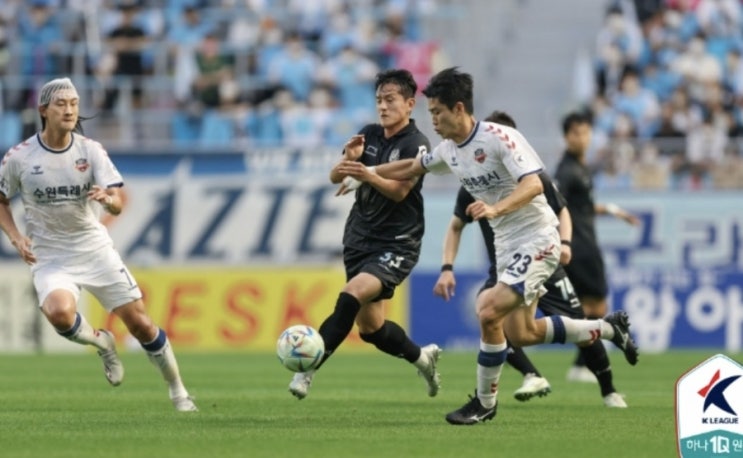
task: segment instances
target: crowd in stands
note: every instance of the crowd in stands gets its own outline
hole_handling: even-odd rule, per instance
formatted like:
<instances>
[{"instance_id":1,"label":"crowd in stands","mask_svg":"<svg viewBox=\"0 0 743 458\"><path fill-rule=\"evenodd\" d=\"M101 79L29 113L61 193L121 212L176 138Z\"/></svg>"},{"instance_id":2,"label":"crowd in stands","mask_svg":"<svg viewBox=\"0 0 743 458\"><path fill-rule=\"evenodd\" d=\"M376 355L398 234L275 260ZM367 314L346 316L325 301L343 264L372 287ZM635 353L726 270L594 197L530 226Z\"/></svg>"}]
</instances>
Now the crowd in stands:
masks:
<instances>
[{"instance_id":1,"label":"crowd in stands","mask_svg":"<svg viewBox=\"0 0 743 458\"><path fill-rule=\"evenodd\" d=\"M258 147L340 145L364 124L375 119L373 81L378 70L400 66L411 70L422 85L427 81L439 44L421 38L420 19L434 10L434 0L3 0L0 4L0 76L3 82L0 112L0 147L5 148L37 130L35 92L46 80L62 75L70 75L81 93L81 115L90 117L98 138L120 140L134 146L159 140L185 147L254 146Z\"/></svg>"},{"instance_id":2,"label":"crowd in stands","mask_svg":"<svg viewBox=\"0 0 743 458\"><path fill-rule=\"evenodd\" d=\"M743 134L743 4L738 0L621 0L611 2L597 38L595 60L595 94L587 109L593 115L595 148L590 161L595 170L595 182L598 189L669 189L682 190L743 188L743 158L741 150Z\"/></svg>"}]
</instances>

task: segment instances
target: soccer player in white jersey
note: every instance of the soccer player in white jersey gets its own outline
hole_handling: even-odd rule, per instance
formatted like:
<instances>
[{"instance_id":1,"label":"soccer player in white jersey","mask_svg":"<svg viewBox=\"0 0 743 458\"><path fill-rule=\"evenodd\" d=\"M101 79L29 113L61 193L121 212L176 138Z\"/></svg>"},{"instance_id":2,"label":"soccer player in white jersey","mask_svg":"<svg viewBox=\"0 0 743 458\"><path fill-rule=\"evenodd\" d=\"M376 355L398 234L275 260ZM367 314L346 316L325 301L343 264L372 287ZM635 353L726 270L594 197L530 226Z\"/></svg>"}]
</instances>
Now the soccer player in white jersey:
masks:
<instances>
[{"instance_id":1,"label":"soccer player in white jersey","mask_svg":"<svg viewBox=\"0 0 743 458\"><path fill-rule=\"evenodd\" d=\"M105 227L100 223L94 206L100 205L109 213L116 215L121 211L123 179L100 144L83 136L79 114L79 96L70 78L61 78L47 82L39 92L38 109L43 130L7 151L0 164L0 226L25 262L30 265L41 311L59 334L73 342L96 347L103 362L105 376L111 385L117 386L123 381L124 369L116 351L114 335L106 330L95 330L76 309L82 287L92 293L108 312L116 314L146 351L151 362L159 369L169 388L170 398L177 411L194 411L198 410L183 384L172 348L164 331L154 324L146 312L140 289L119 256ZM9 207L9 200L16 193L20 194L25 210L26 236L19 231Z\"/></svg>"},{"instance_id":2,"label":"soccer player in white jersey","mask_svg":"<svg viewBox=\"0 0 743 458\"><path fill-rule=\"evenodd\" d=\"M576 320L560 316L535 319L536 301L546 290L543 285L557 267L560 255L560 238L556 227L559 222L546 201L538 174L544 167L539 157L519 131L503 125L476 121L473 115L473 77L452 67L435 75L424 90L435 131L444 139L433 151L420 157L377 166L374 171L384 178L407 179L430 172L439 173L453 172L465 188L477 200L468 206L467 212L475 221L485 217L493 228L498 270L498 283L480 294L477 299L476 308L481 330L481 339L477 362L477 393L462 407L446 415L448 423L470 425L492 419L496 414L499 377L507 355L506 333L514 344L522 347L544 343L590 342L598 338L610 340L623 350L629 364L636 364L638 353L629 333L629 321L625 312L616 312L598 320ZM338 169L341 174L357 178L368 172L361 163L348 162Z\"/></svg>"}]
</instances>

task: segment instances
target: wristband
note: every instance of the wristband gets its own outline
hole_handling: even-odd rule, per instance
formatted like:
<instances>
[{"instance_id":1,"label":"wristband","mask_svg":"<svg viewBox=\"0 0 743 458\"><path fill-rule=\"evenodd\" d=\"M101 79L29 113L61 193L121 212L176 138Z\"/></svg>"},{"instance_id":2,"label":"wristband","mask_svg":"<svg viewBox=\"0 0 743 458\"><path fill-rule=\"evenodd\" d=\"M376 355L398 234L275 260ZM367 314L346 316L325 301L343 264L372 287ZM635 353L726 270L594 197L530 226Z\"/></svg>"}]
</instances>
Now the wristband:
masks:
<instances>
[{"instance_id":1,"label":"wristband","mask_svg":"<svg viewBox=\"0 0 743 458\"><path fill-rule=\"evenodd\" d=\"M566 246L571 247L571 241L569 240L563 239L562 241L561 239L561 244Z\"/></svg>"},{"instance_id":2,"label":"wristband","mask_svg":"<svg viewBox=\"0 0 743 458\"><path fill-rule=\"evenodd\" d=\"M113 202L113 200L112 196L108 195L107 197L106 195L105 204L106 206L110 206Z\"/></svg>"},{"instance_id":3,"label":"wristband","mask_svg":"<svg viewBox=\"0 0 743 458\"><path fill-rule=\"evenodd\" d=\"M618 215L619 211L620 211L619 207L615 204L611 203L605 205L606 212L611 215L615 215L614 216Z\"/></svg>"},{"instance_id":4,"label":"wristband","mask_svg":"<svg viewBox=\"0 0 743 458\"><path fill-rule=\"evenodd\" d=\"M366 168L369 173L376 174L376 166L367 166Z\"/></svg>"},{"instance_id":5,"label":"wristband","mask_svg":"<svg viewBox=\"0 0 743 458\"><path fill-rule=\"evenodd\" d=\"M448 271L453 271L453 265L451 264L443 264L441 267L441 272Z\"/></svg>"}]
</instances>

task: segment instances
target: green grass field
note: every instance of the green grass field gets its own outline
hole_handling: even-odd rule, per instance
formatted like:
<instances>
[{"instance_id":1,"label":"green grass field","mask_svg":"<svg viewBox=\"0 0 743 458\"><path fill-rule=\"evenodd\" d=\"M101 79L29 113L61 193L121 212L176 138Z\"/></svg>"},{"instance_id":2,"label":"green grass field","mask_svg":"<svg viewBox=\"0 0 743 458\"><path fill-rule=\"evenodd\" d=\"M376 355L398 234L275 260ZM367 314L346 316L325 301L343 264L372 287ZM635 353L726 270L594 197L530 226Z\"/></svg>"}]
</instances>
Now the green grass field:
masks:
<instances>
[{"instance_id":1,"label":"green grass field","mask_svg":"<svg viewBox=\"0 0 743 458\"><path fill-rule=\"evenodd\" d=\"M676 457L674 414L674 382L683 372L716 352L672 352L660 355L642 355L638 367L629 367L618 352L612 352L616 385L626 396L630 409L603 408L597 385L566 383L563 378L574 353L542 350L530 354L554 387L550 396L520 404L511 395L521 382L520 374L507 368L501 380L499 412L494 421L469 427L447 425L443 418L447 412L460 406L474 387L474 353L444 353L440 362L442 389L437 398L427 398L424 383L407 363L378 353L344 354L341 349L316 377L310 396L299 402L285 390L291 375L271 354L180 354L181 371L201 410L197 413L177 413L171 407L164 382L142 353L123 354L126 371L125 383L115 389L107 385L95 354L77 355L0 356L0 457L332 457L460 457L464 456L521 457ZM742 355L728 355L740 361Z\"/></svg>"}]
</instances>

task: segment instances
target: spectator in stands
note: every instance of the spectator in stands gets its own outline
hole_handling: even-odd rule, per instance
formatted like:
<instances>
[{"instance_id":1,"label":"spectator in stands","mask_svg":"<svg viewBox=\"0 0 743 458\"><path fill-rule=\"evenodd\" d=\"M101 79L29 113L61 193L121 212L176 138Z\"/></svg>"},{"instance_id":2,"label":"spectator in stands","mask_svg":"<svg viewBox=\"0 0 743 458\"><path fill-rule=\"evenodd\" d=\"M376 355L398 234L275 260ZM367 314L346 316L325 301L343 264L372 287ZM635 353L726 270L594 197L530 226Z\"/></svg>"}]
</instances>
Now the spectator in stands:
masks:
<instances>
[{"instance_id":1,"label":"spectator in stands","mask_svg":"<svg viewBox=\"0 0 743 458\"><path fill-rule=\"evenodd\" d=\"M282 48L273 58L269 64L268 71L268 79L270 83L282 86L291 91L295 99L302 102L306 102L313 86L315 77L320 64L319 56L308 49L299 33L292 30L286 37Z\"/></svg>"},{"instance_id":2,"label":"spectator in stands","mask_svg":"<svg viewBox=\"0 0 743 458\"><path fill-rule=\"evenodd\" d=\"M651 137L658 126L659 112L660 110L657 97L652 91L645 89L640 85L640 81L638 73L633 69L629 68L625 73L621 82L620 89L613 99L613 104L616 110L624 113L629 116L636 132L642 138L647 138Z\"/></svg>"},{"instance_id":3,"label":"spectator in stands","mask_svg":"<svg viewBox=\"0 0 743 458\"><path fill-rule=\"evenodd\" d=\"M336 57L331 58L321 65L318 72L318 81L332 86L336 92L341 108L351 111L358 109L370 111L374 109L374 79L379 69L375 63L358 52L349 42Z\"/></svg>"},{"instance_id":4,"label":"spectator in stands","mask_svg":"<svg viewBox=\"0 0 743 458\"><path fill-rule=\"evenodd\" d=\"M203 37L199 47L194 51L194 56L197 72L192 84L194 98L205 108L218 108L221 103L220 91L223 85L234 80L233 68L234 62L233 57L222 50L218 36L213 31Z\"/></svg>"},{"instance_id":5,"label":"spectator in stands","mask_svg":"<svg viewBox=\"0 0 743 458\"><path fill-rule=\"evenodd\" d=\"M118 98L120 87L131 87L133 107L140 108L141 102L143 78L145 71L142 52L149 44L149 40L143 28L134 21L140 9L137 1L123 1L117 6L121 13L121 22L109 32L106 41L107 51L100 60L97 69L97 75L107 87L102 105L103 112L111 112Z\"/></svg>"}]
</instances>

